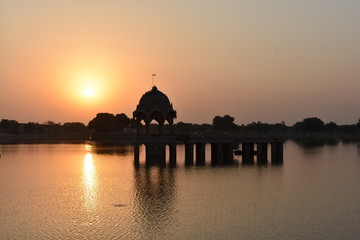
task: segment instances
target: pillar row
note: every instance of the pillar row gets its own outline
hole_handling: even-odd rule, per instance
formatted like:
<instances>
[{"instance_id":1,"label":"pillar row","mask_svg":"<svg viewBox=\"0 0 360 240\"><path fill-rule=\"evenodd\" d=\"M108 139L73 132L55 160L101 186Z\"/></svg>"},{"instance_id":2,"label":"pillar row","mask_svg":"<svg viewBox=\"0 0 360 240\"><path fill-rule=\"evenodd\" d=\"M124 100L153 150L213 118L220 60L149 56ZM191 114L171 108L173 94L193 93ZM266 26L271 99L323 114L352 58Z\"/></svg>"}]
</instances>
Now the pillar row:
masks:
<instances>
[{"instance_id":1,"label":"pillar row","mask_svg":"<svg viewBox=\"0 0 360 240\"><path fill-rule=\"evenodd\" d=\"M146 165L150 165L148 166L155 165L166 165L166 158L165 160L166 152L166 145L161 143L147 143L149 144L145 144L146 150Z\"/></svg>"},{"instance_id":2,"label":"pillar row","mask_svg":"<svg viewBox=\"0 0 360 240\"><path fill-rule=\"evenodd\" d=\"M170 166L175 166L176 164L177 151L176 150L176 143L171 143L173 144L169 144L169 154Z\"/></svg>"},{"instance_id":3,"label":"pillar row","mask_svg":"<svg viewBox=\"0 0 360 240\"><path fill-rule=\"evenodd\" d=\"M221 144L223 145L223 163L224 163L228 164L233 162L233 144L231 143L225 143Z\"/></svg>"},{"instance_id":4,"label":"pillar row","mask_svg":"<svg viewBox=\"0 0 360 240\"><path fill-rule=\"evenodd\" d=\"M275 163L281 164L283 161L283 143L281 142L274 142L272 143L271 144L271 162L277 164Z\"/></svg>"},{"instance_id":5,"label":"pillar row","mask_svg":"<svg viewBox=\"0 0 360 240\"><path fill-rule=\"evenodd\" d=\"M250 164L254 163L254 143L253 143L245 142L247 143L242 143L242 157L243 163L248 164L248 163Z\"/></svg>"},{"instance_id":6,"label":"pillar row","mask_svg":"<svg viewBox=\"0 0 360 240\"><path fill-rule=\"evenodd\" d=\"M268 151L267 152L268 144L269 143L260 142L262 143L257 143L257 163L260 164L266 164L268 159L267 155Z\"/></svg>"},{"instance_id":7,"label":"pillar row","mask_svg":"<svg viewBox=\"0 0 360 240\"><path fill-rule=\"evenodd\" d=\"M205 165L205 143L197 143L195 144L196 146L196 165Z\"/></svg>"},{"instance_id":8,"label":"pillar row","mask_svg":"<svg viewBox=\"0 0 360 240\"><path fill-rule=\"evenodd\" d=\"M211 163L212 165L221 164L223 163L223 147L222 143L212 143L211 146Z\"/></svg>"},{"instance_id":9,"label":"pillar row","mask_svg":"<svg viewBox=\"0 0 360 240\"><path fill-rule=\"evenodd\" d=\"M185 143L185 165L193 165L194 163L194 144L192 143Z\"/></svg>"}]
</instances>

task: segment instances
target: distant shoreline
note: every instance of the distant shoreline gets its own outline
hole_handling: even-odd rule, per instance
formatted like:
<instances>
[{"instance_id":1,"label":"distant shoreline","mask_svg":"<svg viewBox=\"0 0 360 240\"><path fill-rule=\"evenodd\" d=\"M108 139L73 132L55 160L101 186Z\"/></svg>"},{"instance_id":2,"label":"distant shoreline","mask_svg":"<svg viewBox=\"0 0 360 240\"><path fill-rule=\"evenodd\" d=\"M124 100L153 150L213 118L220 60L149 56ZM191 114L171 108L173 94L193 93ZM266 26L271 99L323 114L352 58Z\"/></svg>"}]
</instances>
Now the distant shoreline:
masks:
<instances>
[{"instance_id":1,"label":"distant shoreline","mask_svg":"<svg viewBox=\"0 0 360 240\"><path fill-rule=\"evenodd\" d=\"M16 144L49 143L84 143L86 142L88 137L84 134L29 134L12 134L0 133L0 144Z\"/></svg>"},{"instance_id":2,"label":"distant shoreline","mask_svg":"<svg viewBox=\"0 0 360 240\"><path fill-rule=\"evenodd\" d=\"M76 143L83 144L90 142L100 144L129 145L133 144L136 136L135 134L111 133L95 134L91 137L84 133L58 134L14 134L0 133L0 144L39 144L44 143L48 144L65 143ZM335 142L343 141L344 142L360 142L360 135L346 134L338 134L322 132L323 133L317 133L313 135L302 133L264 133L259 136L256 132L237 133L233 132L219 132L217 133L188 133L188 135L199 136L210 136L214 134L222 134L227 137L239 137L250 140L263 139L276 139L281 141L285 141L289 140L296 141ZM177 133L180 135L185 135L182 133Z\"/></svg>"}]
</instances>

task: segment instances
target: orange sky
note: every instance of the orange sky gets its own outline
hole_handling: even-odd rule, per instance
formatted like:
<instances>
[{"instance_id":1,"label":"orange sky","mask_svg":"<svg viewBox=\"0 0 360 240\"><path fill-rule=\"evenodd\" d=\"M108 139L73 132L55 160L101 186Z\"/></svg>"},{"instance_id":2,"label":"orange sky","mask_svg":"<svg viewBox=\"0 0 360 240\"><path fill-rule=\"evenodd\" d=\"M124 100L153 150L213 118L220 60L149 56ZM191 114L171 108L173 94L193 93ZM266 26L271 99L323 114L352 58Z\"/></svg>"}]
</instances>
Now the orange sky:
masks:
<instances>
[{"instance_id":1,"label":"orange sky","mask_svg":"<svg viewBox=\"0 0 360 240\"><path fill-rule=\"evenodd\" d=\"M228 114L234 117L237 124L259 121L272 123L284 121L288 124L313 116L319 117L326 122L334 121L340 124L355 123L359 120L360 84L360 2L348 0L342 1L258 1L166 1L58 0L0 0L0 118L13 119L23 122L44 122L49 120L57 122L80 121L87 124L98 112L125 113L130 117L142 94L152 88L151 74L156 73L155 83L161 91L168 95L178 113L177 122L211 123L214 116Z\"/></svg>"}]
</instances>

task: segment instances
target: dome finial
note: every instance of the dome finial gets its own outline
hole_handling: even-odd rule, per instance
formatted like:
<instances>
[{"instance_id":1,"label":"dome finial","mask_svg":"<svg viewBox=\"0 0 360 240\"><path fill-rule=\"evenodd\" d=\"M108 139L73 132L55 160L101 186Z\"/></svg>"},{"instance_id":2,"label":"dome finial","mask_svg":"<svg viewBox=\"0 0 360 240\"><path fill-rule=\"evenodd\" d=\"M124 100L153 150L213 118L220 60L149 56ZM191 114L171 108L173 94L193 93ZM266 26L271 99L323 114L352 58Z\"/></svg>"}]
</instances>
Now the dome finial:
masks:
<instances>
[{"instance_id":1,"label":"dome finial","mask_svg":"<svg viewBox=\"0 0 360 240\"><path fill-rule=\"evenodd\" d=\"M156 74L152 74L152 83L155 88L154 77L156 77Z\"/></svg>"}]
</instances>

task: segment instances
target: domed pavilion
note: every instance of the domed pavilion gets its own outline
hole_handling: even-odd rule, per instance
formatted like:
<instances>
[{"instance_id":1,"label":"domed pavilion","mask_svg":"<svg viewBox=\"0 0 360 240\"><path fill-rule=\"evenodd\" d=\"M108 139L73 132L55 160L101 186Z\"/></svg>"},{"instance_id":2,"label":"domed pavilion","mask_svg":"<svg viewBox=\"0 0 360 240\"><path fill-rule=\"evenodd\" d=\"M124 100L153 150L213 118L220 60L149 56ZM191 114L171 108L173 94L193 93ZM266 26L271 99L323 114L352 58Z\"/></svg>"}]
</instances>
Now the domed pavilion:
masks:
<instances>
[{"instance_id":1,"label":"domed pavilion","mask_svg":"<svg viewBox=\"0 0 360 240\"><path fill-rule=\"evenodd\" d=\"M133 113L133 117L137 123L138 129L141 125L141 121L145 121L146 130L146 134L149 134L150 130L150 124L154 119L159 125L159 133L161 136L163 126L167 120L170 128L170 133L172 130L173 121L177 116L177 114L169 100L169 98L162 92L158 90L156 86L153 86L151 90L146 92L141 98L138 105L137 105L136 109Z\"/></svg>"}]
</instances>

